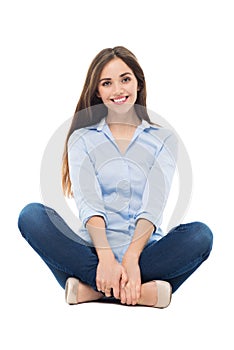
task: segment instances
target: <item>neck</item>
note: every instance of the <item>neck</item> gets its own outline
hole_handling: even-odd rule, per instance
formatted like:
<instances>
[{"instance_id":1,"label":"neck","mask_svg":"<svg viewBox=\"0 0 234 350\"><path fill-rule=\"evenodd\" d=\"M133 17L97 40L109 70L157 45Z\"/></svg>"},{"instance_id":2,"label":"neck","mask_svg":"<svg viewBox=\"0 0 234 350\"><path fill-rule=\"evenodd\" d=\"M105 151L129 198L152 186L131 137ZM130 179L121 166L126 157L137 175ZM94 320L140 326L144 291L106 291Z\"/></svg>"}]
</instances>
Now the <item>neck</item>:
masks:
<instances>
[{"instance_id":1,"label":"neck","mask_svg":"<svg viewBox=\"0 0 234 350\"><path fill-rule=\"evenodd\" d=\"M127 112L129 113L119 114L114 112L110 110L108 110L108 115L107 113L106 121L108 124L119 123L134 125L138 125L137 126L141 124L141 120L140 119L137 115L134 108Z\"/></svg>"}]
</instances>

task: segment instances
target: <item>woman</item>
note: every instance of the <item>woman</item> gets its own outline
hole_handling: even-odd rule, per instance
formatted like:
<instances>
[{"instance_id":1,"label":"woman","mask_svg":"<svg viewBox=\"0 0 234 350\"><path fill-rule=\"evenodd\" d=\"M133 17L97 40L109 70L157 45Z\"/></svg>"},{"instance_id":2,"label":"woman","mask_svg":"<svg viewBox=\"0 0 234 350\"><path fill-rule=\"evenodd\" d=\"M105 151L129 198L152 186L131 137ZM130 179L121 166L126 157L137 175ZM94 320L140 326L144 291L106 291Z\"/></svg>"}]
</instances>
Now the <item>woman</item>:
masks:
<instances>
[{"instance_id":1,"label":"woman","mask_svg":"<svg viewBox=\"0 0 234 350\"><path fill-rule=\"evenodd\" d=\"M90 66L65 144L62 171L62 184L65 195L74 196L82 224L78 235L71 231L62 218L52 209L37 203L28 204L22 211L19 218L19 228L22 234L49 267L60 284L64 288L67 304L74 304L111 298L127 305L142 305L163 308L168 306L171 300L171 295L208 257L212 248L212 233L206 225L200 222L179 225L166 234L160 229L163 211L167 200L176 163L177 143L175 136L172 132L151 122L146 110L146 86L143 72L135 56L126 48L119 46L112 49L104 49L94 59Z\"/></svg>"}]
</instances>

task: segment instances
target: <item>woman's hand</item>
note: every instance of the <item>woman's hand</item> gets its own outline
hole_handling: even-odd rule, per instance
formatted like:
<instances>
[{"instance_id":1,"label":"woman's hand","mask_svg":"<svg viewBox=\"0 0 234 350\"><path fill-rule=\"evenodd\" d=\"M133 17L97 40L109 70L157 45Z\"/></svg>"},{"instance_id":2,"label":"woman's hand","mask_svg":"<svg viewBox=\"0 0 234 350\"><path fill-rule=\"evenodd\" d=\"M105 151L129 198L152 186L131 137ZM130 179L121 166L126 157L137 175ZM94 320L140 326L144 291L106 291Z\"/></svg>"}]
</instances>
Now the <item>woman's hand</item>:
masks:
<instances>
[{"instance_id":1,"label":"woman's hand","mask_svg":"<svg viewBox=\"0 0 234 350\"><path fill-rule=\"evenodd\" d=\"M106 297L111 297L111 289L113 289L113 294L116 299L120 299L120 282L124 285L127 283L128 279L125 269L120 263L118 263L113 254L107 251L103 251L103 253L99 255L99 262L97 267L96 278L96 283L98 291L104 292Z\"/></svg>"},{"instance_id":2,"label":"woman's hand","mask_svg":"<svg viewBox=\"0 0 234 350\"><path fill-rule=\"evenodd\" d=\"M122 265L125 269L128 277L128 280L123 289L121 286L120 295L121 303L129 305L136 305L139 299L140 299L141 283L141 277L140 270L138 262L138 260L133 257L128 256L125 256L122 261Z\"/></svg>"},{"instance_id":3,"label":"woman's hand","mask_svg":"<svg viewBox=\"0 0 234 350\"><path fill-rule=\"evenodd\" d=\"M156 228L153 223L141 217L137 222L132 240L123 258L122 265L125 269L128 277L128 281L123 289L121 287L121 302L130 305L135 305L140 298L141 284L141 275L139 265L139 258L141 253L150 237Z\"/></svg>"}]
</instances>

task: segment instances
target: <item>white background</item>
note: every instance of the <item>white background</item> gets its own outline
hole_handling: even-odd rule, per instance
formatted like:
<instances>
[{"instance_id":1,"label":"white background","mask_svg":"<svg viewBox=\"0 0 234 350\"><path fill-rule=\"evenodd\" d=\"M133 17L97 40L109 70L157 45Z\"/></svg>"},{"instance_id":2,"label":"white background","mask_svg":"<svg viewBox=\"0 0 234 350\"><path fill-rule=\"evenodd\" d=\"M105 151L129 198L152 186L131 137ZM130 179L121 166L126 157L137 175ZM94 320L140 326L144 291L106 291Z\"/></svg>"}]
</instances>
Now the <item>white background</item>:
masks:
<instances>
[{"instance_id":1,"label":"white background","mask_svg":"<svg viewBox=\"0 0 234 350\"><path fill-rule=\"evenodd\" d=\"M1 301L0 311L2 322L1 349L51 349L78 348L113 349L144 349L152 347L156 349L207 349L215 348L233 349L232 323L233 307L233 261L232 257L233 213L233 147L232 132L234 80L234 64L233 35L234 29L232 1L185 0L173 1L83 1L14 1L8 0L0 4L1 62L0 68L1 100ZM32 201L42 201L40 193L40 167L44 149L55 130L73 114L90 61L102 48L124 45L134 52L145 72L148 89L148 107L166 119L177 131L185 144L193 166L193 196L183 222L197 220L207 222L214 234L214 246L211 256L174 295L171 306L164 310L93 303L71 307L64 303L64 293L42 261L20 236L17 226L18 215L23 206Z\"/></svg>"}]
</instances>

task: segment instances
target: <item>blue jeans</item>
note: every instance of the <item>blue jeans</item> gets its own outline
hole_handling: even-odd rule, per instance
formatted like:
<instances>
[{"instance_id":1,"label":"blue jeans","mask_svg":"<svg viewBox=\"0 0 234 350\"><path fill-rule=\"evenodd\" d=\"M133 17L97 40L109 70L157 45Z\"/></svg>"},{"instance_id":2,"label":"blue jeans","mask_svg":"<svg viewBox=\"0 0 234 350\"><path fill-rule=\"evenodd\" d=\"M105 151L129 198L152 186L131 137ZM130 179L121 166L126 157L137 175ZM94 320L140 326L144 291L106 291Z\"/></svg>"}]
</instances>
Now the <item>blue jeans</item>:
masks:
<instances>
[{"instance_id":1,"label":"blue jeans","mask_svg":"<svg viewBox=\"0 0 234 350\"><path fill-rule=\"evenodd\" d=\"M98 259L95 248L90 246L69 228L63 219L52 209L38 203L31 203L22 210L19 217L18 224L19 229L22 235L48 266L61 286L65 289L65 284L68 277L76 277L96 290L96 271L98 263ZM172 286L172 291L175 292L178 288L208 257L212 248L213 236L211 230L204 224L200 222L195 222L187 224L183 224L171 229L167 235L157 242L154 242L143 250L140 257L139 263L141 274L142 283L154 280L164 280L169 282Z\"/></svg>"}]
</instances>

